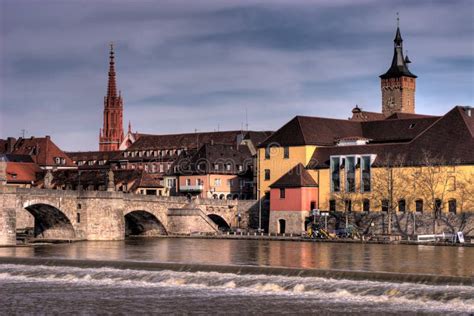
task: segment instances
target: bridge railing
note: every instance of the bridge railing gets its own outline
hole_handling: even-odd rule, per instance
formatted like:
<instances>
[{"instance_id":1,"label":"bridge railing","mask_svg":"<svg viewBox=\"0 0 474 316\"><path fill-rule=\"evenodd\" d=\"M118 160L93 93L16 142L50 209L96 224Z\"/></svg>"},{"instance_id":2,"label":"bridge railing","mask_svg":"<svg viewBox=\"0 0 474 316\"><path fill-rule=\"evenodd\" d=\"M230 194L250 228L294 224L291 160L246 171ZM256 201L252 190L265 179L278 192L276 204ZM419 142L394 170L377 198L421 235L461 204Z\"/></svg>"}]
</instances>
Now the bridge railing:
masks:
<instances>
[{"instance_id":1,"label":"bridge railing","mask_svg":"<svg viewBox=\"0 0 474 316\"><path fill-rule=\"evenodd\" d=\"M110 191L69 190L43 189L37 188L4 187L4 193L11 193L11 194L44 196L65 197L92 198L103 198L105 199L116 198L134 201L151 201L149 202L157 201L177 203L188 203L189 201L187 197L183 196L166 196L146 195L130 193L126 193L118 191L108 192ZM219 206L235 206L243 204L253 203L257 201L245 200L233 200L226 200L203 198L195 199L195 203L202 205Z\"/></svg>"}]
</instances>

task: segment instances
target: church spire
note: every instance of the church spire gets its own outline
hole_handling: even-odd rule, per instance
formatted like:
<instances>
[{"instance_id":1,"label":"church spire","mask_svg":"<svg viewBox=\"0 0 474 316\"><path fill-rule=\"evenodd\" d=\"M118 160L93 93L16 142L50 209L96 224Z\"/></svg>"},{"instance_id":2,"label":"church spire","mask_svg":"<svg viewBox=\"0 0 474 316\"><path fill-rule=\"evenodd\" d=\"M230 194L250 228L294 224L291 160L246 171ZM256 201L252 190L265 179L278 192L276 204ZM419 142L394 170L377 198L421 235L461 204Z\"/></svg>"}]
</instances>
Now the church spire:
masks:
<instances>
[{"instance_id":1,"label":"church spire","mask_svg":"<svg viewBox=\"0 0 474 316\"><path fill-rule=\"evenodd\" d=\"M115 76L116 76L115 70L114 51L113 43L111 41L110 46L110 55L109 60L110 58L109 65L108 80L108 84L107 97L110 99L115 98L117 95L116 80Z\"/></svg>"},{"instance_id":2,"label":"church spire","mask_svg":"<svg viewBox=\"0 0 474 316\"><path fill-rule=\"evenodd\" d=\"M110 43L108 80L107 93L104 99L103 126L100 132L99 143L99 151L111 151L118 150L124 138L123 121L123 103L120 91L117 96L116 76L113 44Z\"/></svg>"}]
</instances>

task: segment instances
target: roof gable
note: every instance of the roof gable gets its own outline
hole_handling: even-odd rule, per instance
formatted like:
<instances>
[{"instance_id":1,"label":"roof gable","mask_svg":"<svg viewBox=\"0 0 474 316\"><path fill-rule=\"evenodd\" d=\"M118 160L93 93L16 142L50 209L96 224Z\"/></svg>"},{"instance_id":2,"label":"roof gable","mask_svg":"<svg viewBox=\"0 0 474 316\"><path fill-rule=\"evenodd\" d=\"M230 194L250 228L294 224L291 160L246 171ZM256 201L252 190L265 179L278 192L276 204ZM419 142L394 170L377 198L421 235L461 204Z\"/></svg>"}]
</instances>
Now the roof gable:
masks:
<instances>
[{"instance_id":1,"label":"roof gable","mask_svg":"<svg viewBox=\"0 0 474 316\"><path fill-rule=\"evenodd\" d=\"M318 187L318 184L316 182L300 162L298 165L297 165L277 180L269 187L274 188L289 188L310 187Z\"/></svg>"}]
</instances>

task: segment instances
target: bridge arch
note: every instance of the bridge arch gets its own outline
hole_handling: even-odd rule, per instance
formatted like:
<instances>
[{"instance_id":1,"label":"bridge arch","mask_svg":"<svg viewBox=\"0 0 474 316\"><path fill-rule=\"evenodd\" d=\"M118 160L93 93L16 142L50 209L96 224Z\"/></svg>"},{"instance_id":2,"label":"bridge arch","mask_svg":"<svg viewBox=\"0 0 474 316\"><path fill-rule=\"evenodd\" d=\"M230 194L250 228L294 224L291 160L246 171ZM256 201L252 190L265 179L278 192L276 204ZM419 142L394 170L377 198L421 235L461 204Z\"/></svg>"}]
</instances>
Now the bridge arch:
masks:
<instances>
[{"instance_id":1,"label":"bridge arch","mask_svg":"<svg viewBox=\"0 0 474 316\"><path fill-rule=\"evenodd\" d=\"M76 235L71 219L66 214L66 213L56 207L49 204L30 202L23 205L26 210L34 217L34 234L35 238L52 239L74 239Z\"/></svg>"},{"instance_id":2,"label":"bridge arch","mask_svg":"<svg viewBox=\"0 0 474 316\"><path fill-rule=\"evenodd\" d=\"M149 236L149 237L162 235L166 235L168 234L166 229L162 222L152 213L144 210L136 210L125 213L125 236Z\"/></svg>"},{"instance_id":3,"label":"bridge arch","mask_svg":"<svg viewBox=\"0 0 474 316\"><path fill-rule=\"evenodd\" d=\"M224 218L219 215L215 214L208 214L207 216L217 225L219 230L224 231L229 230L230 228L230 226Z\"/></svg>"}]
</instances>

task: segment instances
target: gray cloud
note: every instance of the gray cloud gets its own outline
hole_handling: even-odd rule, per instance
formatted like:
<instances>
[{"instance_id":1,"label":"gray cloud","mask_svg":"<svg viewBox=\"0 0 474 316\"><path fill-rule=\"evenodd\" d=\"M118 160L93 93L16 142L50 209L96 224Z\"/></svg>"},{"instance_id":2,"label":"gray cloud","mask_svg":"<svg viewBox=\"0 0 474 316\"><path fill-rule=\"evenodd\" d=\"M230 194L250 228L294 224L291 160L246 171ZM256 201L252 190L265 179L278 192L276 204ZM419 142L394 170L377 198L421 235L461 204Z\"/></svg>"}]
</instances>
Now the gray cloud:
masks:
<instances>
[{"instance_id":1,"label":"gray cloud","mask_svg":"<svg viewBox=\"0 0 474 316\"><path fill-rule=\"evenodd\" d=\"M242 127L247 108L251 129L276 129L297 114L346 118L356 103L369 110L380 111L379 75L387 69L392 57L392 44L395 28L395 12L400 11L404 43L413 62L411 69L419 76L417 88L417 112L442 114L456 104L472 104L474 80L473 2L469 1L328 1L282 0L174 1L44 1L0 0L1 40L0 47L0 137L18 136L22 128L28 129L28 135L51 135L60 146L69 150L91 150L97 148L98 131L102 122L102 103L106 88L109 40L116 42L118 84L124 97L126 122L130 119L138 131L152 133L188 132L194 130L234 129Z\"/></svg>"}]
</instances>

